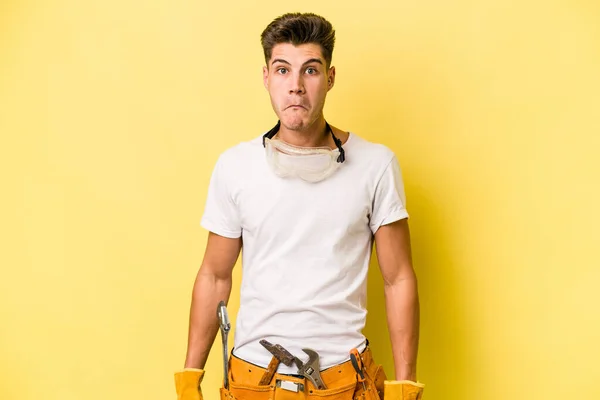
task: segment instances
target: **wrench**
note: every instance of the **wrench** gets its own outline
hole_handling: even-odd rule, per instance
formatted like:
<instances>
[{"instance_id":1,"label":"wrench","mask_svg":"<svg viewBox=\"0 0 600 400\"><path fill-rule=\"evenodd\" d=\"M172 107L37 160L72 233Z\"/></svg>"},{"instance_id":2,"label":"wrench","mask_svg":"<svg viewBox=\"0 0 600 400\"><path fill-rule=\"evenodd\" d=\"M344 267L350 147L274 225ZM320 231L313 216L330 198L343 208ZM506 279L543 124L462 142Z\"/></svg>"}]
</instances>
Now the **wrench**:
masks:
<instances>
[{"instance_id":1,"label":"wrench","mask_svg":"<svg viewBox=\"0 0 600 400\"><path fill-rule=\"evenodd\" d=\"M218 306L217 311L217 316L219 320L220 329L222 338L223 353L224 375L224 388L227 389L229 388L228 375L228 346L227 339L229 331L231 327L226 307L224 301L221 301Z\"/></svg>"},{"instance_id":2,"label":"wrench","mask_svg":"<svg viewBox=\"0 0 600 400\"><path fill-rule=\"evenodd\" d=\"M309 356L309 360L305 363L296 357L294 357L294 361L298 369L298 373L309 379L316 388L321 390L326 389L326 387L321 377L320 373L319 360L319 356L317 352L311 349L305 348L301 350Z\"/></svg>"}]
</instances>

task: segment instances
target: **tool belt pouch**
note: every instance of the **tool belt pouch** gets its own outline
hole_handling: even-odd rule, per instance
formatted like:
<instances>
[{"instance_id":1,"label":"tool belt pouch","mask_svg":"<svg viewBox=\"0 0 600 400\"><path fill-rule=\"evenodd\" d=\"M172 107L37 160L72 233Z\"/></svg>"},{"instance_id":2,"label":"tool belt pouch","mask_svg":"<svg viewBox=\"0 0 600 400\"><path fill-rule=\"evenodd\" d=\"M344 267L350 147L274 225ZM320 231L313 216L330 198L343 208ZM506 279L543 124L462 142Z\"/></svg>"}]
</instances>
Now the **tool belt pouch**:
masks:
<instances>
[{"instance_id":1,"label":"tool belt pouch","mask_svg":"<svg viewBox=\"0 0 600 400\"><path fill-rule=\"evenodd\" d=\"M268 385L258 385L266 369L259 368L233 357L230 363L229 380L229 388L220 388L220 400L343 400L354 400L357 384L354 374L348 374L346 370L338 370L334 366L330 371L321 373L328 388L323 390L316 389L307 379L279 374L275 374Z\"/></svg>"},{"instance_id":2,"label":"tool belt pouch","mask_svg":"<svg viewBox=\"0 0 600 400\"><path fill-rule=\"evenodd\" d=\"M364 357L363 361L365 364L365 372L366 378L364 384L357 382L355 395L354 399L359 400L384 400L384 383L387 378L382 365L375 364L369 354L369 357Z\"/></svg>"},{"instance_id":3,"label":"tool belt pouch","mask_svg":"<svg viewBox=\"0 0 600 400\"><path fill-rule=\"evenodd\" d=\"M340 387L321 390L307 388L304 383L300 384L294 381L294 378L287 377L284 379L278 380L275 385L265 386L237 385L230 384L230 389L220 388L220 399L223 400L328 400L354 400L355 396L356 384L354 383ZM304 378L298 380L304 382Z\"/></svg>"},{"instance_id":4,"label":"tool belt pouch","mask_svg":"<svg viewBox=\"0 0 600 400\"><path fill-rule=\"evenodd\" d=\"M229 370L228 374L229 388L220 388L220 400L273 400L273 396L274 388L270 385L257 385L260 380L261 369L232 356L229 363Z\"/></svg>"}]
</instances>

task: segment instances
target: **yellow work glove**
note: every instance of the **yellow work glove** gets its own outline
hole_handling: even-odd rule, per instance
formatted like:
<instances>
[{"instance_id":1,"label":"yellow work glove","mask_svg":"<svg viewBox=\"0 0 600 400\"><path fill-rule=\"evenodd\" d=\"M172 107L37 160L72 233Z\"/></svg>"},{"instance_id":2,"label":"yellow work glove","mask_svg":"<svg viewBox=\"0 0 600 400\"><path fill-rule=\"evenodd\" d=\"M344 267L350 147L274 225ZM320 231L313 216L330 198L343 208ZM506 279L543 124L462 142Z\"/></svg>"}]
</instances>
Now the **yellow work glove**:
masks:
<instances>
[{"instance_id":1,"label":"yellow work glove","mask_svg":"<svg viewBox=\"0 0 600 400\"><path fill-rule=\"evenodd\" d=\"M421 383L415 382L409 380L395 381L386 380L384 383L384 400L421 400L422 398L425 385Z\"/></svg>"},{"instance_id":2,"label":"yellow work glove","mask_svg":"<svg viewBox=\"0 0 600 400\"><path fill-rule=\"evenodd\" d=\"M177 396L177 400L203 400L200 384L201 383L205 372L201 369L190 368L186 368L181 371L175 373L174 377Z\"/></svg>"}]
</instances>

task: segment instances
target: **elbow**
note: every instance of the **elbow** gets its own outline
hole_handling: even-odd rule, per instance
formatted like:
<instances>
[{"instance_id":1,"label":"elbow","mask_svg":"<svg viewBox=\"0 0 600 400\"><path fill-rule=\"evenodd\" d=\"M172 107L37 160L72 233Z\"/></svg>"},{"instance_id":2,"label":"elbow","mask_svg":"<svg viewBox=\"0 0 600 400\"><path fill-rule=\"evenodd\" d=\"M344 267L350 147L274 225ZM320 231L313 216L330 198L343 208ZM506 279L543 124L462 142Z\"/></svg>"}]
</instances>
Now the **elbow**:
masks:
<instances>
[{"instance_id":1,"label":"elbow","mask_svg":"<svg viewBox=\"0 0 600 400\"><path fill-rule=\"evenodd\" d=\"M384 288L402 286L412 285L417 286L417 278L412 267L410 267L398 272L392 276L383 276Z\"/></svg>"},{"instance_id":2,"label":"elbow","mask_svg":"<svg viewBox=\"0 0 600 400\"><path fill-rule=\"evenodd\" d=\"M232 275L231 271L228 272L221 269L210 268L212 267L204 263L198 272L194 286L194 292L211 290L220 291L224 289L230 290L232 283Z\"/></svg>"}]
</instances>

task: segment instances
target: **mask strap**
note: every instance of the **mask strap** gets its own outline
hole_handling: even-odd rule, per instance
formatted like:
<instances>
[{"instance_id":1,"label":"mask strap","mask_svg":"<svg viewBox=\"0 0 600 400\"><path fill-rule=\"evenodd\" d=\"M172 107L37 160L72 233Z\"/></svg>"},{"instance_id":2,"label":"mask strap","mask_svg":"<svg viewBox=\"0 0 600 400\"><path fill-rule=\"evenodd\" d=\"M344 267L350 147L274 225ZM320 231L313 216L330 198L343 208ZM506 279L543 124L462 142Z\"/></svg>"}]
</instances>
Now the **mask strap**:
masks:
<instances>
[{"instance_id":1,"label":"mask strap","mask_svg":"<svg viewBox=\"0 0 600 400\"><path fill-rule=\"evenodd\" d=\"M337 159L337 163L343 163L345 160L345 152L342 146L341 140L337 138L334 134L332 129L326 121L326 130L328 130L332 136L334 142L340 153ZM275 136L278 131L280 127L280 121L278 121L276 125L269 131L263 135L262 139L263 147L266 147L266 138L271 139Z\"/></svg>"},{"instance_id":2,"label":"mask strap","mask_svg":"<svg viewBox=\"0 0 600 400\"><path fill-rule=\"evenodd\" d=\"M345 160L345 152L342 146L342 144L341 140L336 137L333 132L333 131L328 123L326 121L326 129L328 129L331 134L334 141L340 153L337 159L338 164L339 163L343 163Z\"/></svg>"},{"instance_id":3,"label":"mask strap","mask_svg":"<svg viewBox=\"0 0 600 400\"><path fill-rule=\"evenodd\" d=\"M278 131L280 127L280 121L278 121L276 125L271 130L264 134L262 139L263 147L266 147L266 139L272 139Z\"/></svg>"}]
</instances>

